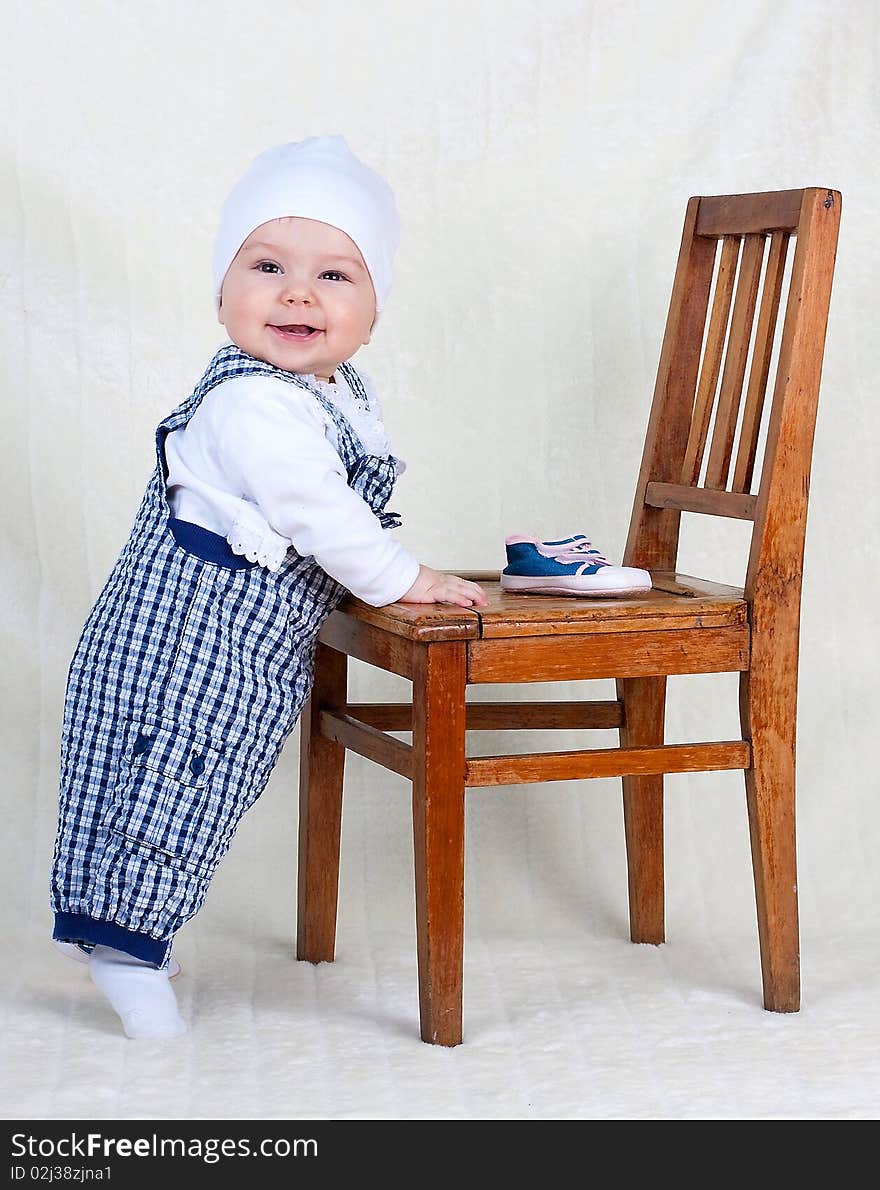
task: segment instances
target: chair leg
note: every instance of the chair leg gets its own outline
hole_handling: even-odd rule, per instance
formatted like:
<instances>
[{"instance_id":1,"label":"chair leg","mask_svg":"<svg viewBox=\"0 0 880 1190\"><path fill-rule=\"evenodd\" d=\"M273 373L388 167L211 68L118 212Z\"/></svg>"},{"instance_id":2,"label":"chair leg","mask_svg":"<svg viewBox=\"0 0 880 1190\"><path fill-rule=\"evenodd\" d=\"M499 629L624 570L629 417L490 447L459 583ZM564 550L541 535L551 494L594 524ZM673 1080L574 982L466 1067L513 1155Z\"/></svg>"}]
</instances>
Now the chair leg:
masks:
<instances>
[{"instance_id":1,"label":"chair leg","mask_svg":"<svg viewBox=\"0 0 880 1190\"><path fill-rule=\"evenodd\" d=\"M751 741L752 765L745 775L765 1009L778 1012L798 1012L800 1005L800 972L795 820L795 747L796 691L791 683L786 691L768 667L762 675L742 673L740 684L740 708L743 736Z\"/></svg>"},{"instance_id":2,"label":"chair leg","mask_svg":"<svg viewBox=\"0 0 880 1190\"><path fill-rule=\"evenodd\" d=\"M464 902L464 824L466 643L458 641L427 644L416 651L413 681L413 827L417 945L421 1039L426 1042L454 1047L462 1041L463 938Z\"/></svg>"},{"instance_id":3,"label":"chair leg","mask_svg":"<svg viewBox=\"0 0 880 1190\"><path fill-rule=\"evenodd\" d=\"M646 776L627 776L623 778L623 803L628 875L630 928L632 942L658 944L665 942L664 867L663 774ZM624 725L620 730L621 746L659 745L664 742L666 677L644 677L617 680L618 698L624 702Z\"/></svg>"},{"instance_id":4,"label":"chair leg","mask_svg":"<svg viewBox=\"0 0 880 1190\"><path fill-rule=\"evenodd\" d=\"M316 653L313 690L301 716L299 804L297 958L315 963L334 960L338 891L343 782L345 747L321 736L316 719L321 710L344 707L347 697L347 656L318 642Z\"/></svg>"}]
</instances>

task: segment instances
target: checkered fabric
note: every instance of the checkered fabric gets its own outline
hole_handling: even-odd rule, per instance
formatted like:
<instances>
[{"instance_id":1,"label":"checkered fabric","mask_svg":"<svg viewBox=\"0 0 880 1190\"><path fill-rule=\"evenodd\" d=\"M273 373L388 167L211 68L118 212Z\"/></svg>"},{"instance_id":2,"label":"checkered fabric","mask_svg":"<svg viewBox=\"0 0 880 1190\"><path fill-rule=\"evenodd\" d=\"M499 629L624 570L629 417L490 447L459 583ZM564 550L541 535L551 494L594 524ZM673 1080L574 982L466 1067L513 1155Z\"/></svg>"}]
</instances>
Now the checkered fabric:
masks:
<instances>
[{"instance_id":1,"label":"checkered fabric","mask_svg":"<svg viewBox=\"0 0 880 1190\"><path fill-rule=\"evenodd\" d=\"M244 813L260 795L311 690L316 633L346 591L313 560L291 549L277 573L237 557L228 565L209 560L180 545L170 530L163 442L168 432L185 425L211 388L228 378L256 372L278 377L311 391L335 422L349 485L359 492L387 528L401 523L396 514L383 512L397 474L393 458L368 455L347 420L305 377L280 370L228 344L218 350L192 394L157 426L157 462L128 539L87 618L69 668L61 740L59 815L51 884L56 940L109 944L159 966L167 965L174 933L201 908L210 881ZM340 369L355 394L367 400L356 370L346 362Z\"/></svg>"}]
</instances>

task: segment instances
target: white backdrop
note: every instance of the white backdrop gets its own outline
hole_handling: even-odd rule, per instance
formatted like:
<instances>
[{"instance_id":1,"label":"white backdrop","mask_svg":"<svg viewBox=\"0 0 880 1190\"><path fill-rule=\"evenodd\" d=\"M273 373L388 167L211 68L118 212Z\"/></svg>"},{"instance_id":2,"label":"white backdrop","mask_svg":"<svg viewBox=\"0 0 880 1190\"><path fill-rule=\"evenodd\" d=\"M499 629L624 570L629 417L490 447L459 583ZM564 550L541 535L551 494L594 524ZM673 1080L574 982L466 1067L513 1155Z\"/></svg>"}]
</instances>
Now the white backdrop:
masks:
<instances>
[{"instance_id":1,"label":"white backdrop","mask_svg":"<svg viewBox=\"0 0 880 1190\"><path fill-rule=\"evenodd\" d=\"M8 935L23 955L7 1003L6 1060L16 1087L7 1115L629 1116L871 1114L880 1073L869 1045L878 993L878 782L874 751L878 691L876 468L878 344L878 5L871 0L745 0L741 2L538 0L283 0L120 3L1 0L6 51L0 61L0 300L3 370L3 900ZM210 251L221 199L255 154L273 143L336 132L393 184L404 227L393 289L373 342L354 359L377 379L393 444L410 466L393 499L405 520L398 537L425 562L441 568L501 568L505 535L586 533L612 557L624 543L687 197L821 184L843 192L843 216L816 437L803 595L798 814L805 1008L797 1019L763 1014L741 773L667 778L668 946L629 947L619 781L474 791L468 796L465 1046L443 1056L417 1042L409 783L352 756L348 759L338 962L331 968L293 964L297 733L291 737L264 796L247 818L198 918L180 933L190 1069L205 1069L172 1098L148 1080L143 1050L121 1040L86 982L49 948L48 872L54 828L60 724L67 667L84 619L127 535L153 464L153 427L189 393L224 335L212 309ZM668 738L737 738L736 678L725 676L671 682ZM745 525L704 522L685 526L682 571L739 585L745 573ZM480 734L471 751L578 746L574 733ZM355 664L354 698L405 698L408 684ZM560 684L552 696L608 697L610 683ZM225 1024L247 1020L248 1044L228 1055ZM323 1037L318 1081L304 1037ZM507 691L513 698L549 695L538 687ZM96 1031L108 1065L92 1066ZM651 1070L639 1064L653 1026ZM780 1068L795 1072L780 1098Z\"/></svg>"}]
</instances>

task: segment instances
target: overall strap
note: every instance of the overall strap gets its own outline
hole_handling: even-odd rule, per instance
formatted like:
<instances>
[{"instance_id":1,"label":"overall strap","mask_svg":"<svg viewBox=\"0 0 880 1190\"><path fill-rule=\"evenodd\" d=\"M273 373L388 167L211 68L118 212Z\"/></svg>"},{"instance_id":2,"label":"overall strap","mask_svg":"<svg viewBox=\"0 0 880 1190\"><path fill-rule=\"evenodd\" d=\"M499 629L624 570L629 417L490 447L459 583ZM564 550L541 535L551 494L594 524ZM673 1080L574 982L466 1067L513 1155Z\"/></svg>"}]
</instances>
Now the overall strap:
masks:
<instances>
[{"instance_id":1,"label":"overall strap","mask_svg":"<svg viewBox=\"0 0 880 1190\"><path fill-rule=\"evenodd\" d=\"M263 375L280 378L312 394L338 428L340 453L349 472L365 452L363 445L345 415L326 398L316 384L309 382L305 376L278 368L245 352L235 344L229 343L218 349L192 393L161 421L155 435L157 455L160 471L164 474L162 444L167 433L186 425L210 390L226 380L247 375ZM353 366L346 362L340 365L340 371L357 398L368 403L362 382Z\"/></svg>"}]
</instances>

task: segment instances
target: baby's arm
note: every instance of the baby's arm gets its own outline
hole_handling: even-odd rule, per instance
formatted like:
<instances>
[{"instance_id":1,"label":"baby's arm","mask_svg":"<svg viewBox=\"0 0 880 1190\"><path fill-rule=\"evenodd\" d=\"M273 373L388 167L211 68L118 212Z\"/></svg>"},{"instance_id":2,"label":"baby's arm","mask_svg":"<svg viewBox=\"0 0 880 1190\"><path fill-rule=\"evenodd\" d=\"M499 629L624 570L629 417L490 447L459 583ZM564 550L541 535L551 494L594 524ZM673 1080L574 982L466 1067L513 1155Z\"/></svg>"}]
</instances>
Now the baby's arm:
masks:
<instances>
[{"instance_id":1,"label":"baby's arm","mask_svg":"<svg viewBox=\"0 0 880 1190\"><path fill-rule=\"evenodd\" d=\"M418 603L449 602L464 606L482 605L486 597L477 585L421 565L380 523L364 499L348 485L344 464L325 434L320 406L310 395L284 382L258 378L234 378L218 386L196 414L213 423L208 431L218 453L221 471L243 496L254 501L275 531L292 541L300 554L314 556L321 566L356 596L376 607L403 600Z\"/></svg>"},{"instance_id":2,"label":"baby's arm","mask_svg":"<svg viewBox=\"0 0 880 1190\"><path fill-rule=\"evenodd\" d=\"M399 601L421 604L440 602L450 603L465 607L478 606L485 606L489 603L485 593L479 585L464 579L420 565L418 575L415 582Z\"/></svg>"}]
</instances>

